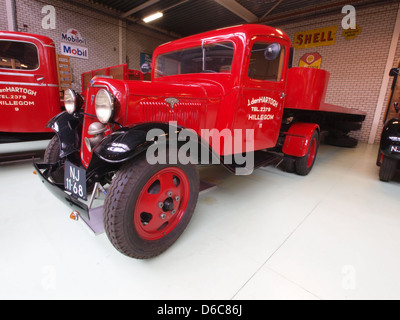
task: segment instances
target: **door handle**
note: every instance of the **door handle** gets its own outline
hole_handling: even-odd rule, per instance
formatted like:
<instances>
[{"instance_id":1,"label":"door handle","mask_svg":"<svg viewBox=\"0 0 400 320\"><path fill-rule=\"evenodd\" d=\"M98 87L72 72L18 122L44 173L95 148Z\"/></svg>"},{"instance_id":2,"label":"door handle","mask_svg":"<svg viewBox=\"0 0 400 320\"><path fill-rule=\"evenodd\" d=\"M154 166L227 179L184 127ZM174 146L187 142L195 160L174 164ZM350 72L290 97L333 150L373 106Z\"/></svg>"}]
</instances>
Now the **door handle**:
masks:
<instances>
[{"instance_id":1,"label":"door handle","mask_svg":"<svg viewBox=\"0 0 400 320\"><path fill-rule=\"evenodd\" d=\"M287 94L283 92L281 96L281 99L284 99L287 95Z\"/></svg>"},{"instance_id":2,"label":"door handle","mask_svg":"<svg viewBox=\"0 0 400 320\"><path fill-rule=\"evenodd\" d=\"M36 81L39 82L43 81L45 78L44 76L38 76L40 75L36 76L35 77Z\"/></svg>"}]
</instances>

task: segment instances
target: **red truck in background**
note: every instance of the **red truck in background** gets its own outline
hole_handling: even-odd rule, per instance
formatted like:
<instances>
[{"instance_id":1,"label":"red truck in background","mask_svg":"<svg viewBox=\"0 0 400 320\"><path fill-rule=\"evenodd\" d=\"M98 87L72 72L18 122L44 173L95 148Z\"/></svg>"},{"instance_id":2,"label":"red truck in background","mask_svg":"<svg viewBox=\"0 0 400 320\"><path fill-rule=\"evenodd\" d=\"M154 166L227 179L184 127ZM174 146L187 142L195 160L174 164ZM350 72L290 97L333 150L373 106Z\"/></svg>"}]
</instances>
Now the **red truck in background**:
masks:
<instances>
[{"instance_id":1,"label":"red truck in background","mask_svg":"<svg viewBox=\"0 0 400 320\"><path fill-rule=\"evenodd\" d=\"M144 75L141 71L129 69L127 64L123 64L116 66L110 67L94 70L88 72L82 73L81 78L81 82L82 90L81 92L82 96L86 96L86 91L89 86L91 81L95 78L101 77L122 80L139 80L144 81Z\"/></svg>"},{"instance_id":2,"label":"red truck in background","mask_svg":"<svg viewBox=\"0 0 400 320\"><path fill-rule=\"evenodd\" d=\"M48 121L63 111L64 102L60 97L60 90L56 50L54 42L50 38L39 35L15 32L0 31L0 136L17 137L24 139L34 139L50 136L44 133L50 133L51 138L53 131L47 127ZM129 69L127 64L115 66L86 72L81 75L82 92L84 96L86 89L93 77L103 76L123 80L143 80L143 74L139 71Z\"/></svg>"},{"instance_id":3,"label":"red truck in background","mask_svg":"<svg viewBox=\"0 0 400 320\"><path fill-rule=\"evenodd\" d=\"M111 242L117 250L131 257L145 259L161 254L177 240L188 224L194 212L200 188L199 174L197 164L203 164L203 159L217 158L224 167L233 172L247 168L239 159L247 157L253 161L250 171L280 159L284 161L287 170L306 176L312 169L315 162L322 133L326 131L335 138L343 138L350 131L359 129L365 118L365 113L324 103L330 74L324 70L292 68L293 47L288 36L281 30L261 25L244 25L204 33L168 43L157 48L153 56L151 81L135 81L100 78L92 79L84 98L71 90L65 92L65 111L52 119L49 124L56 134L46 151L44 163L34 163L36 174L49 190L74 210L71 218L81 218L97 233L105 230ZM104 206L91 209L98 190L105 194ZM232 133L232 138L214 139L214 134L223 132ZM188 141L195 141L195 147L187 148Z\"/></svg>"},{"instance_id":4,"label":"red truck in background","mask_svg":"<svg viewBox=\"0 0 400 320\"><path fill-rule=\"evenodd\" d=\"M60 98L55 46L52 40L43 36L13 32L0 32L0 133L8 133L19 134L27 133L34 134L46 132L52 132L46 127L47 121L62 111L62 104Z\"/></svg>"}]
</instances>

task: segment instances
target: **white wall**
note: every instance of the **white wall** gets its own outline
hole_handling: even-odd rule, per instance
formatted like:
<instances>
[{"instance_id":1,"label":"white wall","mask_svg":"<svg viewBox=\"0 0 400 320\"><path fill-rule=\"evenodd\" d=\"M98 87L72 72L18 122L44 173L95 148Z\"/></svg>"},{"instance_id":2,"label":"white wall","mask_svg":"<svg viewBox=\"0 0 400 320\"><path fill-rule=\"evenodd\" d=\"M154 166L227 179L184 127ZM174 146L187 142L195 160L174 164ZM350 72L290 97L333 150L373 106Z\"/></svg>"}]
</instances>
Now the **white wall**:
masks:
<instances>
[{"instance_id":1,"label":"white wall","mask_svg":"<svg viewBox=\"0 0 400 320\"><path fill-rule=\"evenodd\" d=\"M395 4L391 4L364 9L357 9L357 23L362 29L362 33L353 40L347 40L342 35L343 30L341 24L344 16L339 9L337 14L313 19L306 19L300 22L278 26L290 36L293 43L295 33L324 27L337 26L338 30L335 45L296 50L295 59L295 64L298 65L300 59L305 53L318 52L322 55L322 68L330 72L331 76L327 97L327 103L335 104L340 106L362 110L368 113L366 121L361 132L352 134L363 142L368 141L385 70L399 6ZM383 125L382 119L375 141L379 141ZM395 65L400 57L400 43L393 64ZM382 116L386 109L390 92L389 86Z\"/></svg>"}]
</instances>

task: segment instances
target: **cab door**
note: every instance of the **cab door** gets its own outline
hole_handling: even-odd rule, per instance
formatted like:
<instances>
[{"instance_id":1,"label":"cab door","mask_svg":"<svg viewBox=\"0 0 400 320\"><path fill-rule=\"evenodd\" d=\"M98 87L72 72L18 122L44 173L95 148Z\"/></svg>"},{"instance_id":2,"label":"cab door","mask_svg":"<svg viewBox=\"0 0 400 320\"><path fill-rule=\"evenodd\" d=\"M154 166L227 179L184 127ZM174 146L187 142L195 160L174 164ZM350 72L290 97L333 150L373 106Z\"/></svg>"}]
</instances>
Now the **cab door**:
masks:
<instances>
[{"instance_id":1,"label":"cab door","mask_svg":"<svg viewBox=\"0 0 400 320\"><path fill-rule=\"evenodd\" d=\"M278 141L284 106L287 74L290 51L290 44L286 41L282 39L262 36L257 36L252 38L249 44L249 53L243 71L241 99L237 114L235 128L249 129L254 130L254 150L259 150L274 147Z\"/></svg>"},{"instance_id":2,"label":"cab door","mask_svg":"<svg viewBox=\"0 0 400 320\"><path fill-rule=\"evenodd\" d=\"M49 81L48 74L54 70L47 67L47 52L45 46L38 40L32 37L24 38L17 36L15 38L2 36L0 39L0 132L16 132L20 133L33 132L47 132L46 125L51 117L49 105L51 105L54 99L54 95L49 92L58 91L58 84L53 81Z\"/></svg>"}]
</instances>

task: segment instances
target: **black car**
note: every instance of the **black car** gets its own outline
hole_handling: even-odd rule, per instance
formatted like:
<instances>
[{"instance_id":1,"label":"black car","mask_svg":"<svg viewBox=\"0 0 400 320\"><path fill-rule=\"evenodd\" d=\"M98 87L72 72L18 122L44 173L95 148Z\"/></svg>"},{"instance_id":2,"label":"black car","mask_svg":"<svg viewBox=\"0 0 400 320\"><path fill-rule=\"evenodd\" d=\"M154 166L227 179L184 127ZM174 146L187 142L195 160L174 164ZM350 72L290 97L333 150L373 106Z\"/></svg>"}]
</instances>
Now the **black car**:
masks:
<instances>
[{"instance_id":1,"label":"black car","mask_svg":"<svg viewBox=\"0 0 400 320\"><path fill-rule=\"evenodd\" d=\"M391 70L390 75L394 77L391 96L389 105L385 119L386 123L382 133L378 158L377 165L380 166L380 181L388 182L394 178L397 169L400 169L400 113L399 115L400 107L399 103L400 101L400 83L397 82L399 76L400 66L399 64L399 68L395 68Z\"/></svg>"}]
</instances>

